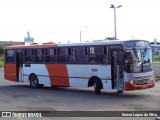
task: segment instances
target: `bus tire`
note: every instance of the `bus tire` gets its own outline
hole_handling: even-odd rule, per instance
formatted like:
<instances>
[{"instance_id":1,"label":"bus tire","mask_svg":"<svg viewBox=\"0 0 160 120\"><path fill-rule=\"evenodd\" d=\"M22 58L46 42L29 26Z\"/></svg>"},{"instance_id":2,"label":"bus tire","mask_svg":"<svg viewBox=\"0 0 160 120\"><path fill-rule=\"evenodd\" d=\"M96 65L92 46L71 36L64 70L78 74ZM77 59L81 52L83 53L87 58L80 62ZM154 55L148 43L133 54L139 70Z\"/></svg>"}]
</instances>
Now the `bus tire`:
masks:
<instances>
[{"instance_id":1,"label":"bus tire","mask_svg":"<svg viewBox=\"0 0 160 120\"><path fill-rule=\"evenodd\" d=\"M100 95L101 93L101 81L99 79L95 79L94 86L95 94Z\"/></svg>"},{"instance_id":2,"label":"bus tire","mask_svg":"<svg viewBox=\"0 0 160 120\"><path fill-rule=\"evenodd\" d=\"M44 84L40 84L39 83L38 88L43 88L44 86Z\"/></svg>"},{"instance_id":3,"label":"bus tire","mask_svg":"<svg viewBox=\"0 0 160 120\"><path fill-rule=\"evenodd\" d=\"M123 93L123 90L117 90L117 93Z\"/></svg>"},{"instance_id":4,"label":"bus tire","mask_svg":"<svg viewBox=\"0 0 160 120\"><path fill-rule=\"evenodd\" d=\"M41 88L45 85L42 84L39 84L39 83L38 79L36 75L32 75L30 78L30 86L34 88Z\"/></svg>"}]
</instances>

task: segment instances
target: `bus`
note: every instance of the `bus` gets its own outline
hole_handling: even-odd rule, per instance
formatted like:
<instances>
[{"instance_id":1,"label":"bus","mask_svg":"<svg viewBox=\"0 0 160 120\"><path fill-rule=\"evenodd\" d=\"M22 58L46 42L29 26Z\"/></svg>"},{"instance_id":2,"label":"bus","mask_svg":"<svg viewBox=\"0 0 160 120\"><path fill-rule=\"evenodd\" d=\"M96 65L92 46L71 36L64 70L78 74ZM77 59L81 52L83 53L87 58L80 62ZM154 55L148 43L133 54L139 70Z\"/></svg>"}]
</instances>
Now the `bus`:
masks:
<instances>
[{"instance_id":1,"label":"bus","mask_svg":"<svg viewBox=\"0 0 160 120\"><path fill-rule=\"evenodd\" d=\"M93 87L96 94L100 94L102 89L105 90L114 90L121 94L123 91L140 90L149 88L153 88L155 86L154 73L152 69L152 57L150 43L145 40L110 40L106 41L98 41L82 43L75 43L59 44L51 43L53 44L31 45L5 46L4 50L4 59L5 57L4 66L4 78L11 81L18 82L28 83L32 87L37 88L45 86L73 87L77 87L84 88Z\"/></svg>"}]
</instances>

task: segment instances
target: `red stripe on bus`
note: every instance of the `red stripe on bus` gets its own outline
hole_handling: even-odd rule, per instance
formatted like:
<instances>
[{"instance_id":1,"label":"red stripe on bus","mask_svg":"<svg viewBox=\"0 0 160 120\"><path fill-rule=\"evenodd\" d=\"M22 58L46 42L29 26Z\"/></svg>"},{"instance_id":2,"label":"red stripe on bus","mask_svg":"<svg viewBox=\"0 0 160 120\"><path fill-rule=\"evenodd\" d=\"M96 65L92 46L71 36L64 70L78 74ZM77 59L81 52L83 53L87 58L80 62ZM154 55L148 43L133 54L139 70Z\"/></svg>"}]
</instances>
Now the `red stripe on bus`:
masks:
<instances>
[{"instance_id":1,"label":"red stripe on bus","mask_svg":"<svg viewBox=\"0 0 160 120\"><path fill-rule=\"evenodd\" d=\"M153 88L155 85L155 81L152 83L140 85L135 85L131 84L128 82L125 83L125 89L126 91L135 90L139 90L144 89Z\"/></svg>"},{"instance_id":2,"label":"red stripe on bus","mask_svg":"<svg viewBox=\"0 0 160 120\"><path fill-rule=\"evenodd\" d=\"M60 86L69 86L69 81L67 67L65 64L46 64L46 67L48 71L50 77L51 83L51 85Z\"/></svg>"},{"instance_id":3,"label":"red stripe on bus","mask_svg":"<svg viewBox=\"0 0 160 120\"><path fill-rule=\"evenodd\" d=\"M58 45L56 44L47 44L43 45L25 45L11 46L6 46L3 48L7 50L8 49L14 49L21 48L19 49L29 48L27 49L32 48L47 48L54 47L58 47Z\"/></svg>"},{"instance_id":4,"label":"red stripe on bus","mask_svg":"<svg viewBox=\"0 0 160 120\"><path fill-rule=\"evenodd\" d=\"M16 71L16 64L5 64L4 67L4 78L8 80L17 82Z\"/></svg>"}]
</instances>

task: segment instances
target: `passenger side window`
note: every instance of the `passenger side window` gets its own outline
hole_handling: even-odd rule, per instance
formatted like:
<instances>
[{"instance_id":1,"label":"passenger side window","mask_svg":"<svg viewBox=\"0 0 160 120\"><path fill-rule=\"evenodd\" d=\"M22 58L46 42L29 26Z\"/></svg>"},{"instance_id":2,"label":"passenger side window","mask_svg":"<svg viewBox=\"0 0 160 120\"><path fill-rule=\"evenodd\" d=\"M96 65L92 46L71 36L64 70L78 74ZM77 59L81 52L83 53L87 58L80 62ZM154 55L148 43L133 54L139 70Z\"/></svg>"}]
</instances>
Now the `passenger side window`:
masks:
<instances>
[{"instance_id":1,"label":"passenger side window","mask_svg":"<svg viewBox=\"0 0 160 120\"><path fill-rule=\"evenodd\" d=\"M35 49L35 62L44 62L44 58L43 54L44 52L42 48L39 48Z\"/></svg>"},{"instance_id":2,"label":"passenger side window","mask_svg":"<svg viewBox=\"0 0 160 120\"><path fill-rule=\"evenodd\" d=\"M55 48L49 48L45 49L45 54L46 52L45 57L45 62L50 63L56 63L57 59L57 55L56 57L57 53L57 49Z\"/></svg>"},{"instance_id":3,"label":"passenger side window","mask_svg":"<svg viewBox=\"0 0 160 120\"><path fill-rule=\"evenodd\" d=\"M103 54L102 63L106 64L110 63L109 62L108 58L109 60L108 53L108 46L104 46L103 49Z\"/></svg>"},{"instance_id":4,"label":"passenger side window","mask_svg":"<svg viewBox=\"0 0 160 120\"><path fill-rule=\"evenodd\" d=\"M60 63L65 63L66 61L66 55L67 53L65 49L67 48L64 47L58 48L58 49L57 53L58 51L57 58L57 62Z\"/></svg>"},{"instance_id":5,"label":"passenger side window","mask_svg":"<svg viewBox=\"0 0 160 120\"><path fill-rule=\"evenodd\" d=\"M108 62L108 47L106 46L93 46L89 47L89 63L94 64L107 64Z\"/></svg>"},{"instance_id":6,"label":"passenger side window","mask_svg":"<svg viewBox=\"0 0 160 120\"><path fill-rule=\"evenodd\" d=\"M33 49L25 49L24 52L24 62L33 62L34 58L33 57Z\"/></svg>"}]
</instances>

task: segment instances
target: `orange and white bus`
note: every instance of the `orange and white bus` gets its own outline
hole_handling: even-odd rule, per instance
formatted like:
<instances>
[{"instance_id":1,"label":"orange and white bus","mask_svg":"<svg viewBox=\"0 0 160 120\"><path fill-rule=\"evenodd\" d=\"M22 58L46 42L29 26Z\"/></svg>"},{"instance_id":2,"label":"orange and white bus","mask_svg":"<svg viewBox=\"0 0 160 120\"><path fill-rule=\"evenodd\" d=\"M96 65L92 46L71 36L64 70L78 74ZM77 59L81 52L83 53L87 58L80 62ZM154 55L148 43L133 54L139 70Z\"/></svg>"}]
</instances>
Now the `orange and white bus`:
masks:
<instances>
[{"instance_id":1,"label":"orange and white bus","mask_svg":"<svg viewBox=\"0 0 160 120\"><path fill-rule=\"evenodd\" d=\"M4 55L5 59L4 66L4 79L17 82L29 83L33 87L42 87L45 85L67 87L81 87L86 88L94 86L95 92L100 95L101 89L108 90L115 90L119 92L127 91L132 90L137 90L151 88L155 86L154 73L152 69L152 65L151 48L149 42L145 40L114 40L110 41L79 43L57 44L30 45L10 46L6 46Z\"/></svg>"}]
</instances>

